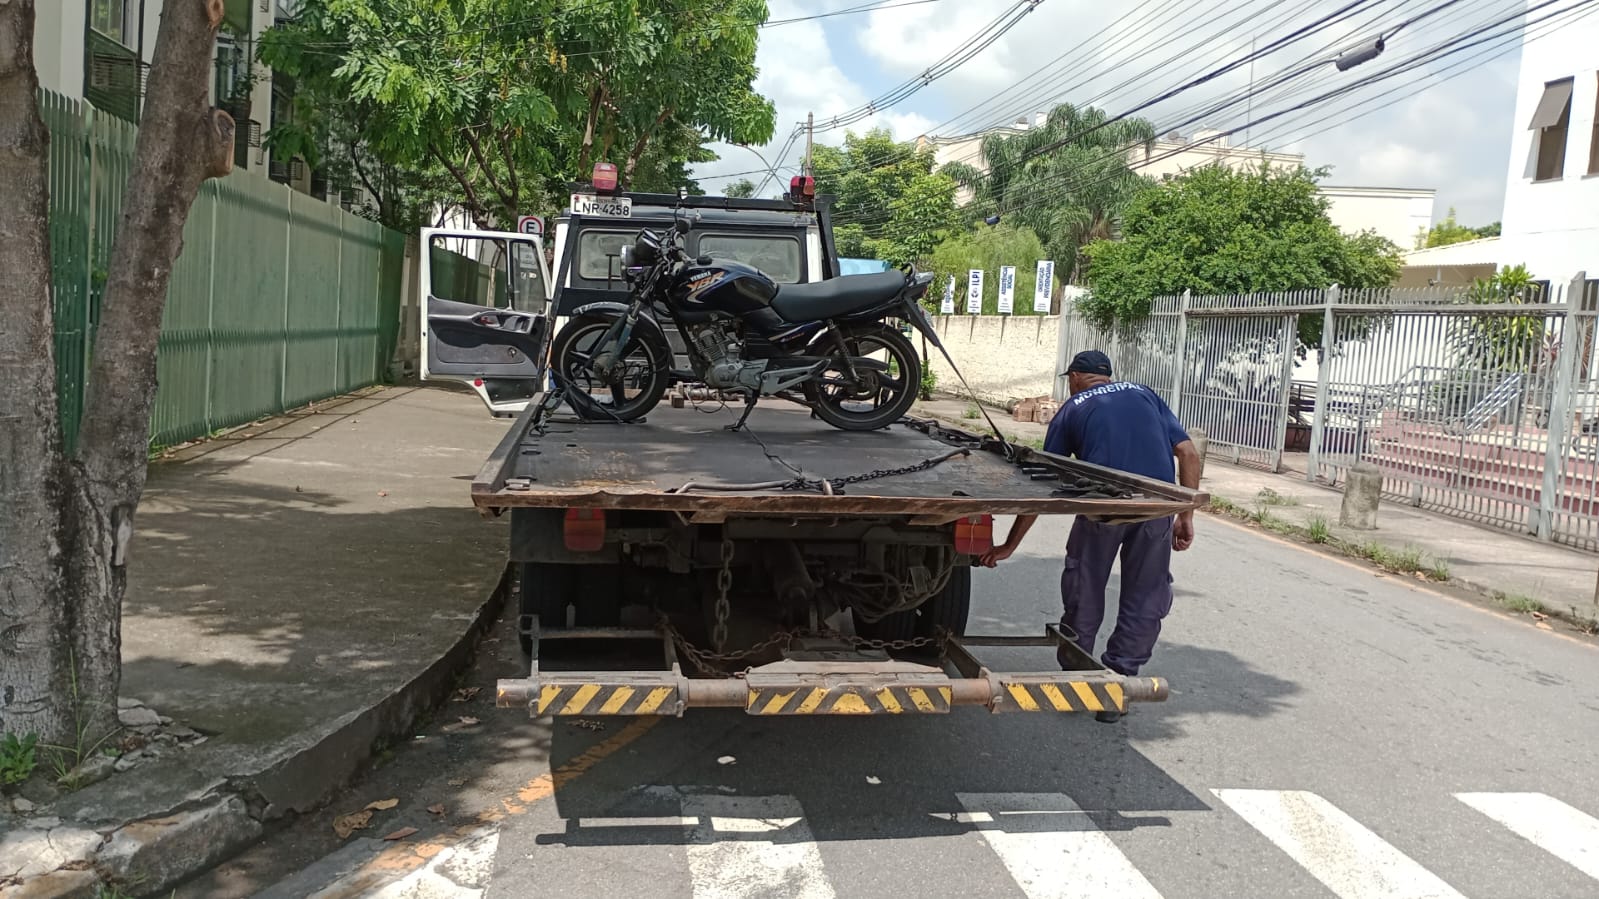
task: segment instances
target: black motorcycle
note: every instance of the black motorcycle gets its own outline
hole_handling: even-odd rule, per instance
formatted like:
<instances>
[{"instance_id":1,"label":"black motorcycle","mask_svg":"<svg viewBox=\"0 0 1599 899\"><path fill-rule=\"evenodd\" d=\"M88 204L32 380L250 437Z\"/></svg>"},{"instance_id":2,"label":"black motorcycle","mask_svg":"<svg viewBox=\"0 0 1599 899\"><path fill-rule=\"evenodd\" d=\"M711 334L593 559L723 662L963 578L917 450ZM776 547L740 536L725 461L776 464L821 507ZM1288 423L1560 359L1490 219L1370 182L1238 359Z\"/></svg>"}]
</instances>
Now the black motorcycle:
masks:
<instances>
[{"instance_id":1,"label":"black motorcycle","mask_svg":"<svg viewBox=\"0 0 1599 899\"><path fill-rule=\"evenodd\" d=\"M588 419L626 421L642 417L660 401L672 378L672 351L659 319L669 319L681 333L695 378L711 389L740 394L747 405L732 430L740 429L760 396L778 396L808 404L822 420L844 430L871 430L886 427L908 412L921 385L922 362L912 344L888 319L906 320L937 344L930 318L919 304L933 276L929 273L899 272L846 276L809 284L778 284L756 268L736 262L688 257L681 244L689 223L680 219L667 235L645 230L621 252L622 269L631 289L631 303L597 303L577 309L552 344L552 371L574 411Z\"/></svg>"}]
</instances>

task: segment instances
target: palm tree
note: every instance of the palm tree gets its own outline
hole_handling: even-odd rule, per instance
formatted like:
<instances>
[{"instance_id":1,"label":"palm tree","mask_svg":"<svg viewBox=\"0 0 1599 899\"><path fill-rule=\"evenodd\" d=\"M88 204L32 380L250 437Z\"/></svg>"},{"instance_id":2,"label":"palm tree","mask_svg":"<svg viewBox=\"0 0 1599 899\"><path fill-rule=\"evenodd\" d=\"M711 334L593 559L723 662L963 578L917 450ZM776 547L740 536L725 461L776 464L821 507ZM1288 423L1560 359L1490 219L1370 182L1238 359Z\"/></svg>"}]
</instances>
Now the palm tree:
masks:
<instances>
[{"instance_id":1,"label":"palm tree","mask_svg":"<svg viewBox=\"0 0 1599 899\"><path fill-rule=\"evenodd\" d=\"M1094 240L1115 237L1120 214L1134 195L1150 182L1129 168L1129 154L1155 140L1154 125L1140 117L1112 121L1102 109L1061 104L1052 109L1042 126L1017 133L994 133L984 139L981 146L986 171L961 163L951 163L943 171L974 191L973 211L980 216L1001 214L1034 231L1054 256L1072 259L1070 281L1078 280L1082 248Z\"/></svg>"}]
</instances>

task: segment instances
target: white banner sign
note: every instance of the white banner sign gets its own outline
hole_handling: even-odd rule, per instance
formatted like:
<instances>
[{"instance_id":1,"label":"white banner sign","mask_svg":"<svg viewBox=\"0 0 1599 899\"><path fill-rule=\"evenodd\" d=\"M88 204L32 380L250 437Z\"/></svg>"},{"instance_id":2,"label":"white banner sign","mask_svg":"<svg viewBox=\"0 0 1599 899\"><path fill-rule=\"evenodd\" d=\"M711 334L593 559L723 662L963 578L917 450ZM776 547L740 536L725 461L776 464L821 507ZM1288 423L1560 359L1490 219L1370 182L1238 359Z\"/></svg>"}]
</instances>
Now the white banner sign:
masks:
<instances>
[{"instance_id":1,"label":"white banner sign","mask_svg":"<svg viewBox=\"0 0 1599 899\"><path fill-rule=\"evenodd\" d=\"M949 315L955 312L955 291L956 279L952 274L948 279L940 305L940 314Z\"/></svg>"},{"instance_id":2,"label":"white banner sign","mask_svg":"<svg viewBox=\"0 0 1599 899\"><path fill-rule=\"evenodd\" d=\"M1034 299L1034 312L1042 314L1050 314L1052 292L1054 263L1050 260L1041 260L1037 264Z\"/></svg>"},{"instance_id":3,"label":"white banner sign","mask_svg":"<svg viewBox=\"0 0 1599 899\"><path fill-rule=\"evenodd\" d=\"M984 270L969 270L969 276L967 296L967 313L974 315L980 314L984 282Z\"/></svg>"},{"instance_id":4,"label":"white banner sign","mask_svg":"<svg viewBox=\"0 0 1599 899\"><path fill-rule=\"evenodd\" d=\"M998 313L1004 315L1013 314L1016 280L1016 268L1012 266L1001 266L1000 271L1000 278L998 292Z\"/></svg>"}]
</instances>

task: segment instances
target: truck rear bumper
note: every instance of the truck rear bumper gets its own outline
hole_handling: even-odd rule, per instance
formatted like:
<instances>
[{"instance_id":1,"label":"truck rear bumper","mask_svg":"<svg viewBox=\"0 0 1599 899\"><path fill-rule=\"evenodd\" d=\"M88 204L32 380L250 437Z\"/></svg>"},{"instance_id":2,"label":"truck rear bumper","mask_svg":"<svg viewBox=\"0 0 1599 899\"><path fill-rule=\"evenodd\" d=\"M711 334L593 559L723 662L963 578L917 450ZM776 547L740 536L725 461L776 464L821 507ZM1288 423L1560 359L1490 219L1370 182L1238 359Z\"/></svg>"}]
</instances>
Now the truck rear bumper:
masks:
<instances>
[{"instance_id":1,"label":"truck rear bumper","mask_svg":"<svg viewBox=\"0 0 1599 899\"><path fill-rule=\"evenodd\" d=\"M982 706L994 713L1124 711L1130 702L1165 701L1169 688L1161 678L1123 676L1099 667L1054 624L1040 637L950 637L946 651L954 676L942 668L886 658L851 658L844 654L804 653L727 678L692 678L684 676L667 646L670 670L611 672L539 672L536 660L528 678L499 680L496 703L503 708L526 708L532 716L681 715L689 708L741 708L751 715L945 714L956 705ZM970 650L985 647L1053 647L1081 670L1030 672L996 672L983 665ZM616 638L637 639L652 632L615 631ZM588 630L582 638L603 638L612 634Z\"/></svg>"}]
</instances>

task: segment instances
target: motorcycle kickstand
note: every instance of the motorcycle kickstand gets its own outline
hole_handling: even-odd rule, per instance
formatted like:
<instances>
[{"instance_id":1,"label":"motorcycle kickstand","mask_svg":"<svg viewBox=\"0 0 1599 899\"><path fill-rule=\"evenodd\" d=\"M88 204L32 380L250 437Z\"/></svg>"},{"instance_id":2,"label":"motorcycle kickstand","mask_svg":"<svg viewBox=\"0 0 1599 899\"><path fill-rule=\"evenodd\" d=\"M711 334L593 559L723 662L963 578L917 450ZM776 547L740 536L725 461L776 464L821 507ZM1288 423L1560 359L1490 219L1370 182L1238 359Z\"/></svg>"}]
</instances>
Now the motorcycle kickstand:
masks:
<instances>
[{"instance_id":1,"label":"motorcycle kickstand","mask_svg":"<svg viewBox=\"0 0 1599 899\"><path fill-rule=\"evenodd\" d=\"M751 393L747 393L745 399L745 407L737 422L725 428L732 433L741 430L755 407L758 399L758 395Z\"/></svg>"}]
</instances>

